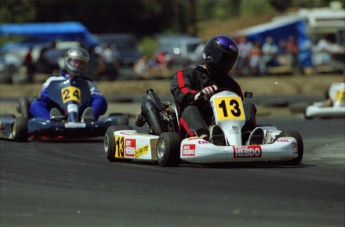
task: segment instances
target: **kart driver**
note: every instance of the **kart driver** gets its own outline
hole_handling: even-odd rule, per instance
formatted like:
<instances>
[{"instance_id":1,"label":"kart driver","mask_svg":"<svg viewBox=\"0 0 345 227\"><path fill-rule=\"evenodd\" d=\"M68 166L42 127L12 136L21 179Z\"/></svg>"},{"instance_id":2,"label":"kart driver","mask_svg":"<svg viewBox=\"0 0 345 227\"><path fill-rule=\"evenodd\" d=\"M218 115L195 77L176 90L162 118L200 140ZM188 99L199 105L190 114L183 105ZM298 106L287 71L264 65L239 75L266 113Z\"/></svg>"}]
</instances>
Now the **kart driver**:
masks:
<instances>
[{"instance_id":1,"label":"kart driver","mask_svg":"<svg viewBox=\"0 0 345 227\"><path fill-rule=\"evenodd\" d=\"M225 36L216 36L208 41L203 50L202 55L202 63L194 68L181 68L176 74L171 82L171 92L174 98L178 112L180 125L180 130L181 136L189 135L187 136L197 136L206 140L210 140L210 132L215 133L216 127L219 135L219 126L209 127L212 123L213 113L209 101L205 101L200 97L205 96L209 99L219 88L225 88L237 93L243 100L243 95L239 84L231 77L228 74L234 65L238 56L238 47L234 40ZM245 128L252 129L255 127L255 116L256 110L255 106L251 104L248 108L244 105L245 112L250 111L254 116L251 122L246 122Z\"/></svg>"},{"instance_id":2,"label":"kart driver","mask_svg":"<svg viewBox=\"0 0 345 227\"><path fill-rule=\"evenodd\" d=\"M48 94L48 86L52 81L56 81L70 79L76 76L82 76L88 65L90 59L89 54L85 49L81 48L70 48L66 53L64 59L65 67L61 72L61 76L52 76L47 79L44 84L39 98L33 102L30 106L29 113L30 117L40 117L48 120L52 118L52 115L62 115L61 111L58 110L56 105L49 99ZM100 92L94 83L90 79L84 78L88 81L92 98L87 102L86 106L81 107L81 112L83 113L82 120L84 116L93 119L97 119L106 112L107 108L107 103L105 98Z\"/></svg>"}]
</instances>

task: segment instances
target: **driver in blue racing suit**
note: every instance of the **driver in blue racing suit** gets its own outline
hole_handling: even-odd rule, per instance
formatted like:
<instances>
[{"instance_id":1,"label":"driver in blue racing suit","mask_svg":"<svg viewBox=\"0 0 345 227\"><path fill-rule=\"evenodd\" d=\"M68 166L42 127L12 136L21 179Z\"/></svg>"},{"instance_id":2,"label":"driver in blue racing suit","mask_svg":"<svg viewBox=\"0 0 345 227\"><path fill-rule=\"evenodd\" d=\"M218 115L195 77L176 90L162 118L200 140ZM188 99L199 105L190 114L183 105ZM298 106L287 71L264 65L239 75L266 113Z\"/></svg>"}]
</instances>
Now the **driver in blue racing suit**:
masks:
<instances>
[{"instance_id":1,"label":"driver in blue racing suit","mask_svg":"<svg viewBox=\"0 0 345 227\"><path fill-rule=\"evenodd\" d=\"M205 96L209 98L220 88L225 88L237 93L243 100L243 95L240 86L233 78L228 75L230 71L235 63L238 56L238 47L234 40L225 36L216 36L208 41L203 50L202 55L202 64L198 65L194 68L183 68L179 70L171 82L171 92L174 98L178 111L180 126L180 133L183 137L187 134L190 136L198 136L206 140L209 140L210 134L209 127L212 123L213 115L212 109L208 101L206 101L200 98L201 96ZM245 128L252 129L255 127L255 120L252 119L251 125L246 122ZM254 104L247 108L245 105L245 113L248 108L255 114L256 110Z\"/></svg>"},{"instance_id":2,"label":"driver in blue racing suit","mask_svg":"<svg viewBox=\"0 0 345 227\"><path fill-rule=\"evenodd\" d=\"M47 79L44 84L39 98L31 103L29 111L29 117L39 117L49 120L51 117L51 110L57 108L56 104L51 101L48 96L48 89L49 84L53 81L58 81L63 80L70 79L76 76L82 76L87 67L88 63L90 59L89 54L85 49L81 48L70 48L66 53L64 59L65 67L62 71L60 76L52 76ZM87 102L86 106L81 107L80 112L87 111L92 115L94 119L97 119L106 112L107 108L107 103L105 98L100 92L94 83L90 80L88 80L89 85L92 98Z\"/></svg>"}]
</instances>

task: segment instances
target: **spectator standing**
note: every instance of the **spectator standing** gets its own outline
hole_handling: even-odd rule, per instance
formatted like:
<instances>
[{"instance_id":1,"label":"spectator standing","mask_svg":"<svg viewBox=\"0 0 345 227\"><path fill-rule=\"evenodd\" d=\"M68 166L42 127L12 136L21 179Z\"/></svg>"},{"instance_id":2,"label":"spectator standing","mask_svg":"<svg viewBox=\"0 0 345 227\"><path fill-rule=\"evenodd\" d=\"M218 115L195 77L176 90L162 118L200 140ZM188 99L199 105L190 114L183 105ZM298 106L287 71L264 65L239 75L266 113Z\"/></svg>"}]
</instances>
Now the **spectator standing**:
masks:
<instances>
[{"instance_id":1,"label":"spectator standing","mask_svg":"<svg viewBox=\"0 0 345 227\"><path fill-rule=\"evenodd\" d=\"M287 47L287 42L284 40L280 40L278 45L278 49L277 62L279 66L290 66L291 64L291 60Z\"/></svg>"},{"instance_id":2,"label":"spectator standing","mask_svg":"<svg viewBox=\"0 0 345 227\"><path fill-rule=\"evenodd\" d=\"M30 47L24 58L24 62L23 62L26 69L26 74L27 78L26 78L28 83L33 83L34 81L34 76L36 68L32 58L32 52L33 48L31 47Z\"/></svg>"},{"instance_id":3,"label":"spectator standing","mask_svg":"<svg viewBox=\"0 0 345 227\"><path fill-rule=\"evenodd\" d=\"M38 60L39 65L43 72L43 73L52 74L57 70L59 70L59 67L57 63L55 64L50 61L49 60L47 57L47 53L52 50L56 49L56 41L55 43L54 41L50 43L49 46L43 47L40 52L40 54Z\"/></svg>"},{"instance_id":4,"label":"spectator standing","mask_svg":"<svg viewBox=\"0 0 345 227\"><path fill-rule=\"evenodd\" d=\"M262 74L265 67L263 67L262 54L260 43L257 41L255 41L250 53L249 60L249 65L250 73L253 75L258 75Z\"/></svg>"},{"instance_id":5,"label":"spectator standing","mask_svg":"<svg viewBox=\"0 0 345 227\"><path fill-rule=\"evenodd\" d=\"M141 56L133 66L133 68L134 72L138 75L142 75L146 73L147 71L148 73L148 60L146 55L144 54L141 55Z\"/></svg>"},{"instance_id":6,"label":"spectator standing","mask_svg":"<svg viewBox=\"0 0 345 227\"><path fill-rule=\"evenodd\" d=\"M263 58L265 69L264 68L264 73L267 73L267 68L270 67L278 66L276 58L278 53L278 49L277 45L274 44L274 41L272 37L267 37L264 44L263 43L262 50Z\"/></svg>"},{"instance_id":7,"label":"spectator standing","mask_svg":"<svg viewBox=\"0 0 345 227\"><path fill-rule=\"evenodd\" d=\"M331 61L332 45L328 40L326 36L323 36L318 42L315 48L314 47L315 57L314 61L315 65L326 65L330 64Z\"/></svg>"},{"instance_id":8,"label":"spectator standing","mask_svg":"<svg viewBox=\"0 0 345 227\"><path fill-rule=\"evenodd\" d=\"M248 41L246 37L241 37L238 44L239 55L237 60L236 67L236 73L239 75L248 75L248 74L250 70L249 62L250 60L250 54L253 47L253 45L252 43Z\"/></svg>"},{"instance_id":9,"label":"spectator standing","mask_svg":"<svg viewBox=\"0 0 345 227\"><path fill-rule=\"evenodd\" d=\"M291 63L293 68L296 69L298 66L298 56L300 49L295 36L291 35L289 38L289 41L287 43L287 49L291 57Z\"/></svg>"}]
</instances>

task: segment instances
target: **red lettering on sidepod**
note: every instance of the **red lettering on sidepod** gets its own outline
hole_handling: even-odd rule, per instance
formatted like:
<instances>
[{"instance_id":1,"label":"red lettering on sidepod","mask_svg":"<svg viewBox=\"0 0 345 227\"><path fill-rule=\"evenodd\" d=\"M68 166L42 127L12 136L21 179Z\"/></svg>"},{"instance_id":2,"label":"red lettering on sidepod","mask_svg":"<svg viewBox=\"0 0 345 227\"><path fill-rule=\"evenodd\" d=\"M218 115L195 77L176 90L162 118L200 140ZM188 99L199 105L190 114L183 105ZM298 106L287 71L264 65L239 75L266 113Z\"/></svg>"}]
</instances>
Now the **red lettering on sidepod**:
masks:
<instances>
[{"instance_id":1,"label":"red lettering on sidepod","mask_svg":"<svg viewBox=\"0 0 345 227\"><path fill-rule=\"evenodd\" d=\"M136 140L134 139L125 139L125 155L128 156L134 156L134 152L136 148Z\"/></svg>"},{"instance_id":2,"label":"red lettering on sidepod","mask_svg":"<svg viewBox=\"0 0 345 227\"><path fill-rule=\"evenodd\" d=\"M182 152L182 156L195 156L195 144L185 144L184 146L183 144Z\"/></svg>"}]
</instances>

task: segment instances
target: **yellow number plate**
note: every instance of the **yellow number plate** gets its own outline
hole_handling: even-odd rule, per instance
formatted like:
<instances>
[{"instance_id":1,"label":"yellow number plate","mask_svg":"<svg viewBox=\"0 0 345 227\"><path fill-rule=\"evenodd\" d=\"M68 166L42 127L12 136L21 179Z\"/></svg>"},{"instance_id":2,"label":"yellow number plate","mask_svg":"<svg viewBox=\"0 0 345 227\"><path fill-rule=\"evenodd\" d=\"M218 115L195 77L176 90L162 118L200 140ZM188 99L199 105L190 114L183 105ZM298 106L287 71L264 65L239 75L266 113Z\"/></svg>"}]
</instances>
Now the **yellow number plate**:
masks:
<instances>
[{"instance_id":1,"label":"yellow number plate","mask_svg":"<svg viewBox=\"0 0 345 227\"><path fill-rule=\"evenodd\" d=\"M335 101L338 101L345 102L345 90L338 90L336 94Z\"/></svg>"},{"instance_id":2,"label":"yellow number plate","mask_svg":"<svg viewBox=\"0 0 345 227\"><path fill-rule=\"evenodd\" d=\"M115 149L115 158L123 158L121 159L125 158L125 141L124 143L125 137L121 136L115 136L115 140L116 144Z\"/></svg>"},{"instance_id":3,"label":"yellow number plate","mask_svg":"<svg viewBox=\"0 0 345 227\"><path fill-rule=\"evenodd\" d=\"M245 118L242 101L240 97L220 97L214 99L214 103L216 108L216 113L218 120L245 120Z\"/></svg>"},{"instance_id":4,"label":"yellow number plate","mask_svg":"<svg viewBox=\"0 0 345 227\"><path fill-rule=\"evenodd\" d=\"M63 103L65 103L69 101L75 101L79 103L81 98L81 93L79 88L73 86L69 86L67 87L62 89L61 92Z\"/></svg>"}]
</instances>

